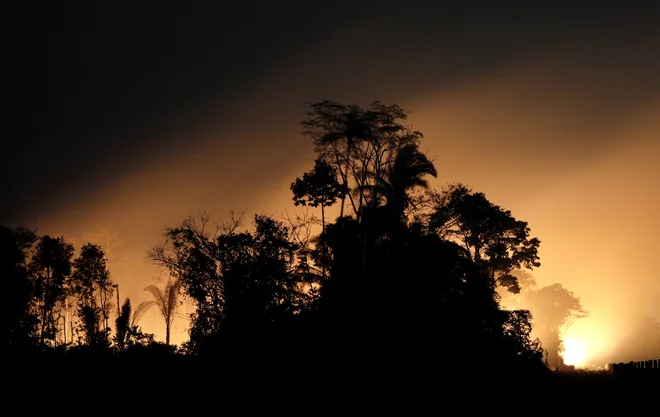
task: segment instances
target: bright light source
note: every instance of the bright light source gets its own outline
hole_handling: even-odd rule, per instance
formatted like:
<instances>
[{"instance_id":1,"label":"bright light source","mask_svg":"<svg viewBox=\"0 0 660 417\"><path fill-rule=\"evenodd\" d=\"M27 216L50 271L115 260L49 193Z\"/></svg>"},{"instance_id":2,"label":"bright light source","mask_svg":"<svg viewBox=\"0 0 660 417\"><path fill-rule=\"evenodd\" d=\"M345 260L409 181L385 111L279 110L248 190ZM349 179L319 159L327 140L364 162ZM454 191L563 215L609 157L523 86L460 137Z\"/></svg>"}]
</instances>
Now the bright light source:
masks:
<instances>
[{"instance_id":1,"label":"bright light source","mask_svg":"<svg viewBox=\"0 0 660 417\"><path fill-rule=\"evenodd\" d=\"M585 344L581 340L572 338L567 338L564 342L564 350L563 357L565 365L571 365L577 367L579 367L584 364L586 357L587 350Z\"/></svg>"}]
</instances>

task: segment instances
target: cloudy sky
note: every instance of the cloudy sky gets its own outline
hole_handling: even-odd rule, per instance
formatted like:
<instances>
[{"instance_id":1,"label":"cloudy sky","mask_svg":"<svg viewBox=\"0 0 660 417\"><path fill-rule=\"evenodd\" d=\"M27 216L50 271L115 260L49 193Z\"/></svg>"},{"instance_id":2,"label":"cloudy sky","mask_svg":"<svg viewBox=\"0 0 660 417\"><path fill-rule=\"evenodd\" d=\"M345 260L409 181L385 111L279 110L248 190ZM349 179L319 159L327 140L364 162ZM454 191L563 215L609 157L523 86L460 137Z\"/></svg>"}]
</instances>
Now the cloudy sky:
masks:
<instances>
[{"instance_id":1,"label":"cloudy sky","mask_svg":"<svg viewBox=\"0 0 660 417\"><path fill-rule=\"evenodd\" d=\"M299 132L307 101L326 99L366 105L375 100L398 104L410 112L409 123L426 134L422 146L437 163L438 183L462 181L527 222L540 239L542 267L534 274L541 285L560 282L580 297L592 316L570 329L591 340L592 350L615 350L616 340L605 341L605 335L620 334L638 314L659 316L660 278L654 259L659 250L660 152L660 7L657 2L611 5L596 1L510 2L468 1L338 1L330 2L302 1L229 3L196 1L18 2L8 14L11 44L5 63L9 128L2 137L2 163L0 167L0 224L36 226L40 233L63 235L79 245L89 240L111 242L110 255L113 276L136 303L148 297L141 289L154 281L155 269L144 258L148 249L161 241L161 231L204 209L221 221L232 207L276 214L291 209L289 183L313 165L312 143ZM161 333L157 316L146 318L148 330Z\"/></svg>"}]
</instances>

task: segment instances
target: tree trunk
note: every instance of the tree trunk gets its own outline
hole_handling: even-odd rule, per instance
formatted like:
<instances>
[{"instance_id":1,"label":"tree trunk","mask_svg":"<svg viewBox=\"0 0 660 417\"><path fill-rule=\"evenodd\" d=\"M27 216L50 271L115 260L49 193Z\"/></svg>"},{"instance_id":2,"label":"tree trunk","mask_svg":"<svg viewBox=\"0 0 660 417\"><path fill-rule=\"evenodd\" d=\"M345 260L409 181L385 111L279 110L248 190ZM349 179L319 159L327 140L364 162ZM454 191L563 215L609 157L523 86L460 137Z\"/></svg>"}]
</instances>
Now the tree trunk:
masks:
<instances>
[{"instance_id":1,"label":"tree trunk","mask_svg":"<svg viewBox=\"0 0 660 417\"><path fill-rule=\"evenodd\" d=\"M324 205L325 204L321 203L322 221L322 234L325 230L325 226L324 211Z\"/></svg>"},{"instance_id":2,"label":"tree trunk","mask_svg":"<svg viewBox=\"0 0 660 417\"><path fill-rule=\"evenodd\" d=\"M326 253L326 247L325 243L323 243L322 254L323 255L322 262L322 277L325 278L325 273ZM324 203L321 203L322 219L322 233L324 233L325 229Z\"/></svg>"},{"instance_id":3,"label":"tree trunk","mask_svg":"<svg viewBox=\"0 0 660 417\"><path fill-rule=\"evenodd\" d=\"M370 207L366 221L367 222L364 229L364 233L362 245L362 257L361 264L363 268L366 267L366 258L368 238L369 233L371 224L374 222L375 211L377 207L377 201L380 173L381 168L380 163L377 163L375 173L375 178L373 190L370 203Z\"/></svg>"},{"instance_id":4,"label":"tree trunk","mask_svg":"<svg viewBox=\"0 0 660 417\"><path fill-rule=\"evenodd\" d=\"M345 170L344 179L344 186L348 188L348 173L350 162L350 157L352 149L353 140L350 136L347 139L347 151L345 167L344 172ZM342 195L342 201L340 211L340 218L343 217L346 195Z\"/></svg>"},{"instance_id":5,"label":"tree trunk","mask_svg":"<svg viewBox=\"0 0 660 417\"><path fill-rule=\"evenodd\" d=\"M47 306L48 294L50 287L51 273L51 269L47 267L46 284L44 287L43 303L42 316L41 328L40 341L42 345L44 342L44 334L46 322L47 314Z\"/></svg>"},{"instance_id":6,"label":"tree trunk","mask_svg":"<svg viewBox=\"0 0 660 417\"><path fill-rule=\"evenodd\" d=\"M107 289L104 288L103 293L103 298L102 311L104 323L104 326L103 331L105 332L108 326L107 297Z\"/></svg>"}]
</instances>

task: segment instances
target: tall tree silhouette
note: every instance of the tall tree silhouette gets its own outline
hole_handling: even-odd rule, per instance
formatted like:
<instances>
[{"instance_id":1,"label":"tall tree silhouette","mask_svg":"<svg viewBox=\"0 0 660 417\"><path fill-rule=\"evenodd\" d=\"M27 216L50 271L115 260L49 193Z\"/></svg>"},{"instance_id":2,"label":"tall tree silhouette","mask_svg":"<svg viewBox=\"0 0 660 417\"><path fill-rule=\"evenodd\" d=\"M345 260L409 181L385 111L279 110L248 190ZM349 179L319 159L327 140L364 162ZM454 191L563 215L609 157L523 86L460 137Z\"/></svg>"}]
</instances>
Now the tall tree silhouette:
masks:
<instances>
[{"instance_id":1,"label":"tall tree silhouette","mask_svg":"<svg viewBox=\"0 0 660 417\"><path fill-rule=\"evenodd\" d=\"M398 150L394 159L387 165L378 182L378 192L372 193L377 197L372 200L372 211L384 203L384 208L387 216L397 223L404 219L406 210L412 202L408 192L416 187L426 190L429 182L423 177L429 175L437 178L437 172L434 165L425 154L419 151L417 144L407 144Z\"/></svg>"},{"instance_id":2,"label":"tall tree silhouette","mask_svg":"<svg viewBox=\"0 0 660 417\"><path fill-rule=\"evenodd\" d=\"M424 189L428 189L428 182L424 177L429 175L437 178L437 172L435 167L425 154L419 151L417 144L409 144L398 150L395 161L388 167L387 178L382 181L382 187L387 203L385 204L395 219L400 220L404 217L404 213L410 204L410 200L408 191L416 187L420 187Z\"/></svg>"},{"instance_id":3,"label":"tall tree silhouette","mask_svg":"<svg viewBox=\"0 0 660 417\"><path fill-rule=\"evenodd\" d=\"M369 130L368 122L365 120L363 112L357 105L344 105L328 100L324 100L316 103L309 103L311 109L307 114L309 118L301 122L304 129L304 134L314 137L317 152L332 162L339 171L344 187L348 187L348 182L350 161L355 141L359 141L367 135ZM346 194L341 197L340 218L344 215L345 200ZM355 204L351 199L352 206L356 209Z\"/></svg>"},{"instance_id":4,"label":"tall tree silhouette","mask_svg":"<svg viewBox=\"0 0 660 417\"><path fill-rule=\"evenodd\" d=\"M144 290L150 292L154 298L153 300L145 301L139 305L136 311L141 313L156 305L165 322L166 330L166 344L170 345L170 336L171 326L175 318L178 307L179 293L181 286L181 282L177 279L169 279L163 290L154 285L147 286Z\"/></svg>"},{"instance_id":5,"label":"tall tree silhouette","mask_svg":"<svg viewBox=\"0 0 660 417\"><path fill-rule=\"evenodd\" d=\"M0 289L2 295L0 299L0 333L1 343L8 351L19 352L29 345L33 340L39 320L32 310L31 306L33 294L33 283L27 267L28 251L37 240L36 232L26 228L11 228L0 226L0 281L2 285Z\"/></svg>"},{"instance_id":6,"label":"tall tree silhouette","mask_svg":"<svg viewBox=\"0 0 660 417\"><path fill-rule=\"evenodd\" d=\"M530 229L527 223L514 218L511 212L491 203L483 193L474 192L463 184L453 184L438 192L433 192L434 206L430 218L429 226L434 232L447 239L451 239L462 245L475 263L484 273L493 286L502 286L515 293L521 291L516 276L511 273L519 269L531 269L540 266L538 252L540 241L534 237L530 237Z\"/></svg>"},{"instance_id":7,"label":"tall tree silhouette","mask_svg":"<svg viewBox=\"0 0 660 417\"><path fill-rule=\"evenodd\" d=\"M71 288L77 299L77 312L82 322L82 329L89 345L102 339L106 341L109 331L109 319L114 288L107 265L105 255L100 246L88 243L80 249L80 255L73 261L74 271L71 277Z\"/></svg>"},{"instance_id":8,"label":"tall tree silhouette","mask_svg":"<svg viewBox=\"0 0 660 417\"><path fill-rule=\"evenodd\" d=\"M231 235L220 235L217 240L220 266L222 264L225 302L225 319L230 323L239 323L243 326L267 326L282 317L289 317L301 308L303 299L298 293L303 280L296 274L294 262L297 245L291 241L288 228L281 222L264 215L256 215L254 220L255 228L253 233L248 232Z\"/></svg>"},{"instance_id":9,"label":"tall tree silhouette","mask_svg":"<svg viewBox=\"0 0 660 417\"><path fill-rule=\"evenodd\" d=\"M315 169L290 184L296 204L322 206L322 229L315 248L328 248L327 255L296 244L289 228L267 216L255 216L253 230L240 230L238 223L210 230L208 216L200 222L190 218L178 227L165 229L165 243L153 249L151 257L181 282L182 290L195 304L190 331L190 350L200 354L217 351L211 346L234 346L242 349L223 351L238 355L248 346L266 346L272 352L285 333L332 366L341 366L348 355L362 366L375 348L400 365L415 363L446 369L446 360L475 365L474 369L501 363L500 371L519 366L544 366L535 342L530 339L530 318L527 312L501 310L495 284L514 288L507 280L513 269L538 266L538 240L529 237L528 226L475 192L437 193L426 190L426 177L438 175L434 166L419 149L421 133L401 125L407 114L400 108L375 102L365 109L327 101L311 104L303 134L313 137L317 159ZM303 250L330 272L322 282L317 297L302 296L306 282L296 265ZM325 222L326 187L333 171L341 177L330 188L333 192L341 183L353 207L353 213ZM410 210L419 194L436 203L411 220Z\"/></svg>"},{"instance_id":10,"label":"tall tree silhouette","mask_svg":"<svg viewBox=\"0 0 660 417\"><path fill-rule=\"evenodd\" d=\"M311 104L307 119L301 122L304 127L303 134L313 138L316 153L327 162L337 168L346 187L358 193L354 197L352 193L348 194L356 218L360 221L363 207L366 202L365 190L369 189L368 185L378 181L382 170L394 157L398 149L410 143L417 143L422 135L403 126L399 121L407 118L406 112L397 105L386 106L376 101L364 109L354 105L345 105L327 100ZM343 209L339 216L344 216ZM342 207L345 205L342 199Z\"/></svg>"},{"instance_id":11,"label":"tall tree silhouette","mask_svg":"<svg viewBox=\"0 0 660 417\"><path fill-rule=\"evenodd\" d=\"M40 334L39 339L42 345L46 340L55 341L57 333L57 322L64 306L61 304L66 295L66 282L70 275L72 266L71 262L74 252L73 246L61 237L55 238L45 235L40 238L36 246L34 255L30 263L30 269L35 280L36 296L38 300L37 310L39 311L40 325Z\"/></svg>"},{"instance_id":12,"label":"tall tree silhouette","mask_svg":"<svg viewBox=\"0 0 660 417\"><path fill-rule=\"evenodd\" d=\"M302 310L308 297L301 293L307 282L304 274L299 274L296 263L298 246L292 240L289 229L281 222L267 216L254 215L254 231L238 231L239 222L233 222L213 232L207 229L209 217L202 217L201 222L189 217L180 227L166 229L166 244L152 249L151 257L157 264L167 269L180 280L184 292L194 302L195 310L192 316L190 332L191 346L225 329L225 333L235 330L258 329L255 334L268 328L273 324L288 320Z\"/></svg>"},{"instance_id":13,"label":"tall tree silhouette","mask_svg":"<svg viewBox=\"0 0 660 417\"><path fill-rule=\"evenodd\" d=\"M535 290L529 291L526 295L526 305L532 311L535 329L548 353L548 364L554 367L562 365L561 353L563 349L562 338L563 334L573 323L577 319L586 317L587 313L584 309L579 298L560 284L554 284Z\"/></svg>"},{"instance_id":14,"label":"tall tree silhouette","mask_svg":"<svg viewBox=\"0 0 660 417\"><path fill-rule=\"evenodd\" d=\"M225 301L224 296L224 287L222 266L219 262L218 246L216 236L220 233L232 236L238 234L237 229L242 226L242 216L236 218L222 226L216 226L216 230L210 230L210 215L202 214L199 219L189 215L179 226L166 228L164 232L165 243L152 248L149 255L153 262L168 272L181 283L181 288L194 304L194 312L191 317L190 337L192 346L198 340L208 335L218 329L223 318Z\"/></svg>"},{"instance_id":15,"label":"tall tree silhouette","mask_svg":"<svg viewBox=\"0 0 660 417\"><path fill-rule=\"evenodd\" d=\"M424 153L419 151L417 143L410 143L404 145L396 151L395 155L381 168L379 173L373 172L374 176L380 176L372 184L365 187L371 197L368 208L362 240L362 260L363 266L366 259L369 242L378 236L371 236L376 230L376 234L387 234L393 242L401 242L400 238L395 240L395 234L400 232L402 222L405 222L406 210L411 202L410 191L417 187L424 189L428 189L428 183L424 177L428 175L437 176L437 172L433 164Z\"/></svg>"},{"instance_id":16,"label":"tall tree silhouette","mask_svg":"<svg viewBox=\"0 0 660 417\"><path fill-rule=\"evenodd\" d=\"M313 170L304 174L302 179L298 177L291 185L291 190L293 193L293 199L295 206L299 205L316 207L321 206L322 233L325 232L325 207L334 204L338 198L343 198L349 191L348 187L344 184L340 184L337 180L337 174L335 169L321 158L317 158L315 162L315 166ZM320 248L323 259L322 266L322 276L324 279L326 275L325 266L326 248L323 246Z\"/></svg>"},{"instance_id":17,"label":"tall tree silhouette","mask_svg":"<svg viewBox=\"0 0 660 417\"><path fill-rule=\"evenodd\" d=\"M115 333L115 338L117 345L119 349L123 349L125 345L131 324L131 316L132 310L130 300L128 297L122 305L118 316L115 321L116 328Z\"/></svg>"},{"instance_id":18,"label":"tall tree silhouette","mask_svg":"<svg viewBox=\"0 0 660 417\"><path fill-rule=\"evenodd\" d=\"M409 145L418 144L422 137L421 133L406 127L400 123L407 118L407 113L397 105L388 106L376 101L363 109L356 106L344 105L329 100L311 104L311 110L308 114L309 118L301 122L305 129L302 133L314 139L315 150L321 158L332 164L342 172L344 183L350 191L349 195L356 220L363 226L360 232L362 243L361 267L366 268L367 252L371 231L375 227L373 216L362 225L364 210L374 212L382 187L380 182L386 174L386 170L394 161L399 151Z\"/></svg>"}]
</instances>

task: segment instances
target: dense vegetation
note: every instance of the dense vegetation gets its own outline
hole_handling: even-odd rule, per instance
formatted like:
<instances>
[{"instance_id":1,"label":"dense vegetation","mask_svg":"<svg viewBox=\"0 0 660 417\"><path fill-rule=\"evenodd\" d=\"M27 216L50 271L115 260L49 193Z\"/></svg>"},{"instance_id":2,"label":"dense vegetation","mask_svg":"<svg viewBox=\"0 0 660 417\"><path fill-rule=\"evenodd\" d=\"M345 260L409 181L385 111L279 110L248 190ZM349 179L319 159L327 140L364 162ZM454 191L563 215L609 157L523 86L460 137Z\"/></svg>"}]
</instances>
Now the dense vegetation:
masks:
<instances>
[{"instance_id":1,"label":"dense vegetation","mask_svg":"<svg viewBox=\"0 0 660 417\"><path fill-rule=\"evenodd\" d=\"M427 178L438 176L433 161L419 149L422 134L404 125L406 114L401 108L376 102L365 108L324 101L311 104L303 133L312 139L317 156L312 168L290 184L294 205L311 207L306 214L284 220L257 214L248 225L240 214L213 228L209 216L192 217L164 231L164 241L150 250L150 258L170 274L164 288L149 286L154 300L132 308L129 298L120 307L102 248L89 242L78 252L62 237L41 236L27 228L0 227L0 275L3 281L2 344L17 362L30 367L93 365L222 368L225 376L255 371L284 378L341 375L348 381L373 376L426 374L431 375L479 375L472 383L511 376L520 382L548 375L548 366L561 364L559 328L571 315L584 313L577 299L562 287L529 293L548 300L551 309L559 305L552 297L563 296L560 310L544 320L554 356L531 336L533 320L528 309L502 309L501 294L518 294L530 280L525 272L539 266L539 240L532 236L528 224L463 184L451 184L436 189L428 187ZM169 332L181 296L196 307L190 318L190 340L181 347L170 346ZM140 331L139 317L151 306L158 308L166 324L165 344ZM326 218L327 208L339 203L340 215L334 219ZM318 211L320 220L308 213Z\"/></svg>"}]
</instances>

